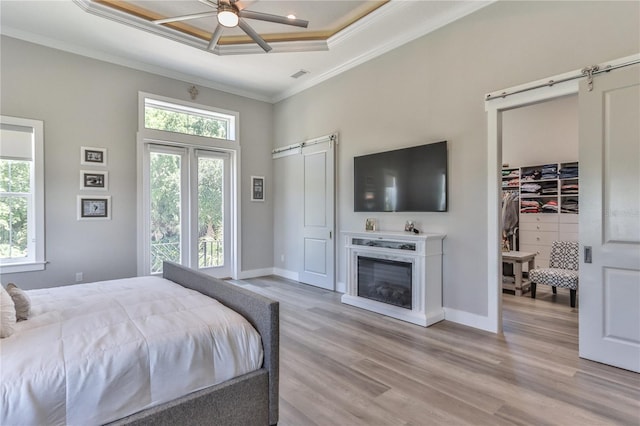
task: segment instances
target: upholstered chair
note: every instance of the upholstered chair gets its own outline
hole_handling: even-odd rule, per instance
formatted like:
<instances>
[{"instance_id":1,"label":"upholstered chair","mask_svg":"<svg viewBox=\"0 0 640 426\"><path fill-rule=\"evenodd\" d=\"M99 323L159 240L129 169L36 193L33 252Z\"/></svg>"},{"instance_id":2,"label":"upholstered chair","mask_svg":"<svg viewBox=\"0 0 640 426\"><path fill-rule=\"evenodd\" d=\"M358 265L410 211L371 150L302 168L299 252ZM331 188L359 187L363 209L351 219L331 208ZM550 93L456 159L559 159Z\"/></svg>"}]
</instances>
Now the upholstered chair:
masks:
<instances>
[{"instance_id":1,"label":"upholstered chair","mask_svg":"<svg viewBox=\"0 0 640 426\"><path fill-rule=\"evenodd\" d=\"M575 307L579 275L578 271L579 261L579 253L578 242L564 241L553 241L550 256L549 268L537 268L529 271L529 278L531 282L531 298L535 298L536 294L536 284L552 285L554 295L557 293L557 287L569 288L570 294L570 306Z\"/></svg>"}]
</instances>

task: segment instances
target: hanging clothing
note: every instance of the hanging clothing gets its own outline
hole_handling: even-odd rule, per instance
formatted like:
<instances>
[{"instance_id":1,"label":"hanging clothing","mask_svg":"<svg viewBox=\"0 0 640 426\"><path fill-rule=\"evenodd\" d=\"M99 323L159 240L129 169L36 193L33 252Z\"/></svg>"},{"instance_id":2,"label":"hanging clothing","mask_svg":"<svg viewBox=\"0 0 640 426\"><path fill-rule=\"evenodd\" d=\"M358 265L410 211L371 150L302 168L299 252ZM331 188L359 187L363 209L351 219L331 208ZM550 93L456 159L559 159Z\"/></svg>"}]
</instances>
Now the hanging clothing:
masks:
<instances>
[{"instance_id":1,"label":"hanging clothing","mask_svg":"<svg viewBox=\"0 0 640 426\"><path fill-rule=\"evenodd\" d=\"M503 193L502 206L502 216L503 230L506 235L509 236L513 235L515 229L518 225L519 217L518 213L519 195L517 191L507 191Z\"/></svg>"}]
</instances>

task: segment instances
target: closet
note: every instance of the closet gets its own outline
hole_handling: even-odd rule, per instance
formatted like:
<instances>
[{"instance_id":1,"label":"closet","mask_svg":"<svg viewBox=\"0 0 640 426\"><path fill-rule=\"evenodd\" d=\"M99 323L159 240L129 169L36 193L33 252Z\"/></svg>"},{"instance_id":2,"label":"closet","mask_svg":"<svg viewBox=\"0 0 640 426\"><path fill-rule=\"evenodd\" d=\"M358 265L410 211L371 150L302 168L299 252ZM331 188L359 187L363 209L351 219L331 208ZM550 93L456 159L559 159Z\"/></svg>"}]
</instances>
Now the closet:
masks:
<instances>
[{"instance_id":1,"label":"closet","mask_svg":"<svg viewBox=\"0 0 640 426\"><path fill-rule=\"evenodd\" d=\"M552 242L557 240L578 241L579 187L579 162L565 162L503 169L502 176L503 204L503 237L508 239L505 249L536 253L536 265L548 266Z\"/></svg>"},{"instance_id":2,"label":"closet","mask_svg":"<svg viewBox=\"0 0 640 426\"><path fill-rule=\"evenodd\" d=\"M578 241L579 235L578 223L579 213L578 115L577 96L569 96L503 112L502 145L503 168L502 173L502 231L503 251L514 251L535 253L535 265L545 267L549 265L551 243L556 240ZM503 262L503 287L509 289L514 279L512 265ZM525 280L529 268L525 262L522 266Z\"/></svg>"}]
</instances>

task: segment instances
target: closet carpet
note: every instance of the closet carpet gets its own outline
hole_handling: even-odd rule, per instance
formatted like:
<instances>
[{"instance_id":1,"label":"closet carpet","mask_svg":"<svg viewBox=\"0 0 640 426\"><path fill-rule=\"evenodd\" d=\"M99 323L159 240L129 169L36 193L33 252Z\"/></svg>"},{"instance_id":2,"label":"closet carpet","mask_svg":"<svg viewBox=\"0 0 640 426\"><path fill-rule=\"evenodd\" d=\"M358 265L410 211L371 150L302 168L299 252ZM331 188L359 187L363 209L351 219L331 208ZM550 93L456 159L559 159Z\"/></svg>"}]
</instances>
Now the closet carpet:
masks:
<instances>
[{"instance_id":1,"label":"closet carpet","mask_svg":"<svg viewBox=\"0 0 640 426\"><path fill-rule=\"evenodd\" d=\"M280 426L339 425L628 425L640 425L640 375L578 358L578 306L574 309L570 308L567 294L561 288L555 297L548 286L540 286L536 299L503 294L504 335L496 335L446 321L424 328L340 303L340 294L277 277L270 276L231 282L280 301L281 346L280 365Z\"/></svg>"}]
</instances>

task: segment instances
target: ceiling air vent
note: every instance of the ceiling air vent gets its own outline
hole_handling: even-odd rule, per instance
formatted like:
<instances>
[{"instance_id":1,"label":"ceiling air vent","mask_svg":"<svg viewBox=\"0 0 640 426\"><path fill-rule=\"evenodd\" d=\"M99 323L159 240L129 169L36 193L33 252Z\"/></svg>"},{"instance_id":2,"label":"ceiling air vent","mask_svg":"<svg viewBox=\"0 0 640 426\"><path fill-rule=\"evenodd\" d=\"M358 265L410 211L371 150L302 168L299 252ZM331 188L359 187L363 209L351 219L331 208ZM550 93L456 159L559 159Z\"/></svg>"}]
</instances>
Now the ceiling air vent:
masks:
<instances>
[{"instance_id":1,"label":"ceiling air vent","mask_svg":"<svg viewBox=\"0 0 640 426\"><path fill-rule=\"evenodd\" d=\"M292 75L290 76L295 79L296 79L301 77L309 73L309 71L303 70L302 69Z\"/></svg>"}]
</instances>

